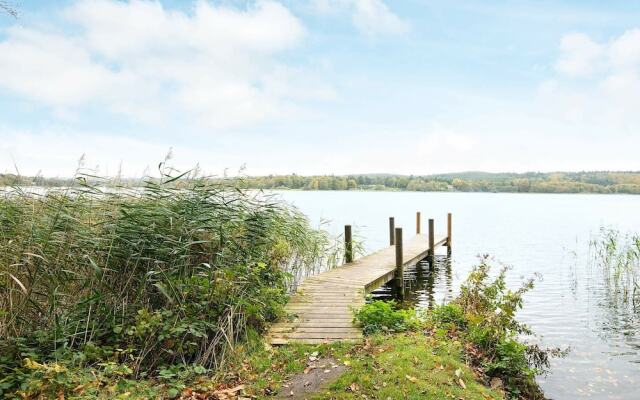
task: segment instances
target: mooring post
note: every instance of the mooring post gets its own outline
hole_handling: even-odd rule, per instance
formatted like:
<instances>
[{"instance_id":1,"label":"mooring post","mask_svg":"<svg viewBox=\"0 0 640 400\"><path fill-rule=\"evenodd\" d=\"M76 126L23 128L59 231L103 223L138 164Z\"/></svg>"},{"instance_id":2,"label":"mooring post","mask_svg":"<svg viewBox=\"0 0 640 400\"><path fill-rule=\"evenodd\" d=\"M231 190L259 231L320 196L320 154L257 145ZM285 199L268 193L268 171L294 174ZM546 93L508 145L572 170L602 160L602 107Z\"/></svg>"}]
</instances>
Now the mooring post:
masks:
<instances>
[{"instance_id":1,"label":"mooring post","mask_svg":"<svg viewBox=\"0 0 640 400\"><path fill-rule=\"evenodd\" d=\"M398 227L400 228L395 228L395 244L396 266L396 272L395 270L396 278L396 284L399 290L400 297L404 296L404 290L403 277L404 273L403 268L403 247L402 228Z\"/></svg>"},{"instance_id":2,"label":"mooring post","mask_svg":"<svg viewBox=\"0 0 640 400\"><path fill-rule=\"evenodd\" d=\"M447 250L449 254L451 253L452 241L452 213L448 213L447 218Z\"/></svg>"},{"instance_id":3,"label":"mooring post","mask_svg":"<svg viewBox=\"0 0 640 400\"><path fill-rule=\"evenodd\" d=\"M351 225L345 225L345 263L349 263L353 262L353 251L352 236L352 232Z\"/></svg>"},{"instance_id":4,"label":"mooring post","mask_svg":"<svg viewBox=\"0 0 640 400\"><path fill-rule=\"evenodd\" d=\"M395 230L394 232L395 227L395 224L394 217L389 217L389 240L390 246L393 246L395 243L395 239L394 241L395 235Z\"/></svg>"},{"instance_id":5,"label":"mooring post","mask_svg":"<svg viewBox=\"0 0 640 400\"><path fill-rule=\"evenodd\" d=\"M421 232L421 214L422 213L418 212L416 214L416 234L420 234Z\"/></svg>"},{"instance_id":6,"label":"mooring post","mask_svg":"<svg viewBox=\"0 0 640 400\"><path fill-rule=\"evenodd\" d=\"M428 260L430 264L431 267L433 267L434 256L435 250L435 240L434 223L434 219L429 219L428 222L429 238L428 236L429 243L428 256Z\"/></svg>"}]
</instances>

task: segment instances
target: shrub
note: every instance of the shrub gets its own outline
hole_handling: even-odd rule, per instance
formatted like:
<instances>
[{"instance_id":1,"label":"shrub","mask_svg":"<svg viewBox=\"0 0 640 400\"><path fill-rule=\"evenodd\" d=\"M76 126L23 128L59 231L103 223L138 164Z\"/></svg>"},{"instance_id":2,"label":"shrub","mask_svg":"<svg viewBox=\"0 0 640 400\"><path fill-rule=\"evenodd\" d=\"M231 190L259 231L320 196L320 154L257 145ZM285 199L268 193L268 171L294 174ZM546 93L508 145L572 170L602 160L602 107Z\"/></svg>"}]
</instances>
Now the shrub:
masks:
<instances>
[{"instance_id":1,"label":"shrub","mask_svg":"<svg viewBox=\"0 0 640 400\"><path fill-rule=\"evenodd\" d=\"M466 326L466 322L463 310L458 304L452 303L435 306L429 315L429 319L434 323L440 326L463 328Z\"/></svg>"},{"instance_id":2,"label":"shrub","mask_svg":"<svg viewBox=\"0 0 640 400\"><path fill-rule=\"evenodd\" d=\"M518 289L514 291L507 289L505 282L506 268L502 268L494 279L490 279L489 273L491 268L488 262L488 258L483 256L479 265L474 268L461 288L461 293L452 303L436 307L430 314L428 320L437 331L444 329L461 337L472 344L475 350L470 354L489 376L502 379L509 398L545 399L535 380L535 376L545 371L549 366L549 357L564 354L558 349L542 349L537 346L524 343L518 339L523 335L533 334L528 327L515 319L517 311L523 307L523 295L533 288L533 280L528 280Z\"/></svg>"},{"instance_id":3,"label":"shrub","mask_svg":"<svg viewBox=\"0 0 640 400\"><path fill-rule=\"evenodd\" d=\"M362 325L365 334L371 334L383 331L386 332L402 332L407 330L416 328L419 323L415 310L411 309L406 310L398 309L394 301L383 301L377 300L363 306L354 312L354 321Z\"/></svg>"}]
</instances>

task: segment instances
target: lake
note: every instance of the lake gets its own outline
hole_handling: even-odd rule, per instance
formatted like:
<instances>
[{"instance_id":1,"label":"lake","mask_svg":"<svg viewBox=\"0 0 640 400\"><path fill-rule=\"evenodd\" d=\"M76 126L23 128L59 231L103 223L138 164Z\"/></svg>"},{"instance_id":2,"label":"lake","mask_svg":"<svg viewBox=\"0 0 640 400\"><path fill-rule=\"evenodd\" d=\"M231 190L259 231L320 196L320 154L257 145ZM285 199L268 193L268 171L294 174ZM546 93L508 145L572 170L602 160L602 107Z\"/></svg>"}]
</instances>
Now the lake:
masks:
<instances>
[{"instance_id":1,"label":"lake","mask_svg":"<svg viewBox=\"0 0 640 400\"><path fill-rule=\"evenodd\" d=\"M341 233L345 224L352 224L356 238L363 241L368 252L388 245L388 217L395 216L397 226L405 227L405 237L415 232L415 211L421 211L425 233L427 218L436 218L436 232L446 233L446 213L453 212L453 250L450 267L441 266L434 275L415 282L417 286L411 295L418 308L454 297L480 253L495 257L496 270L502 262L513 267L508 274L508 284L514 289L527 278L536 276L536 288L527 294L524 310L520 312L518 318L529 325L540 336L542 345L572 349L566 357L554 360L549 374L538 379L548 397L556 399L590 398L595 399L640 399L640 313L628 304L621 304L609 290L602 273L589 262L589 241L603 227L612 227L625 232L640 232L640 197L623 195L452 193L395 192L327 192L279 191L280 196L298 207L316 225L325 220L331 221L324 226L332 233Z\"/></svg>"}]
</instances>

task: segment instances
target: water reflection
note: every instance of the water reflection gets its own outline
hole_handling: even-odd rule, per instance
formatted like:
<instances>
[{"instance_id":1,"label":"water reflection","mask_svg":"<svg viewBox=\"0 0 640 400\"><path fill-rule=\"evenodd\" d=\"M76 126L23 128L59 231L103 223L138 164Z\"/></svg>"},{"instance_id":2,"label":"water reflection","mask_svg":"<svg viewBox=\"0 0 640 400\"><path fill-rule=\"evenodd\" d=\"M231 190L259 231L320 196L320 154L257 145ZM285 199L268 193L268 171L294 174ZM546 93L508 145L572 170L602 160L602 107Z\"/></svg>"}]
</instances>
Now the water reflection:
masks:
<instances>
[{"instance_id":1,"label":"water reflection","mask_svg":"<svg viewBox=\"0 0 640 400\"><path fill-rule=\"evenodd\" d=\"M447 255L435 255L432 266L427 259L425 259L412 266L406 267L404 271L402 291L393 281L379 288L371 293L372 300L395 300L400 299L400 306L432 309L437 304L441 304L452 300L454 296L453 283L452 264L451 257Z\"/></svg>"}]
</instances>

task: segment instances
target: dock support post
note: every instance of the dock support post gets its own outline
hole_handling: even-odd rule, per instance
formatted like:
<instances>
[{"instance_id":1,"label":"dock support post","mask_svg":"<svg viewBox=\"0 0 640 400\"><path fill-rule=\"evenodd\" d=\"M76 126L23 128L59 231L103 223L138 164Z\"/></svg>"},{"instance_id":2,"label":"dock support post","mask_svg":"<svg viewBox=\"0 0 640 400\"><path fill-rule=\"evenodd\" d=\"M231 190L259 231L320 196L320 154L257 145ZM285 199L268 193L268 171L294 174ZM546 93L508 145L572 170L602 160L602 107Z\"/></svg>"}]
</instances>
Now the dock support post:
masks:
<instances>
[{"instance_id":1,"label":"dock support post","mask_svg":"<svg viewBox=\"0 0 640 400\"><path fill-rule=\"evenodd\" d=\"M395 224L394 217L389 217L389 240L390 246L393 246L395 243Z\"/></svg>"},{"instance_id":2,"label":"dock support post","mask_svg":"<svg viewBox=\"0 0 640 400\"><path fill-rule=\"evenodd\" d=\"M395 228L395 245L396 267L396 272L395 270L396 278L396 285L398 289L400 299L404 297L404 283L403 278L404 274L403 265L403 245L402 228L398 227L400 228Z\"/></svg>"},{"instance_id":3,"label":"dock support post","mask_svg":"<svg viewBox=\"0 0 640 400\"><path fill-rule=\"evenodd\" d=\"M429 247L428 252L428 260L430 265L430 269L433 269L434 256L435 252L435 240L434 223L434 219L429 219L428 222L429 235L428 238L429 242L428 243Z\"/></svg>"},{"instance_id":4,"label":"dock support post","mask_svg":"<svg viewBox=\"0 0 640 400\"><path fill-rule=\"evenodd\" d=\"M416 234L420 234L421 232L421 214L422 213L418 212L416 214Z\"/></svg>"},{"instance_id":5,"label":"dock support post","mask_svg":"<svg viewBox=\"0 0 640 400\"><path fill-rule=\"evenodd\" d=\"M452 213L448 213L447 218L447 250L449 256L451 254L452 242Z\"/></svg>"},{"instance_id":6,"label":"dock support post","mask_svg":"<svg viewBox=\"0 0 640 400\"><path fill-rule=\"evenodd\" d=\"M351 225L345 225L345 263L349 263L353 262L353 253L352 232Z\"/></svg>"}]
</instances>

